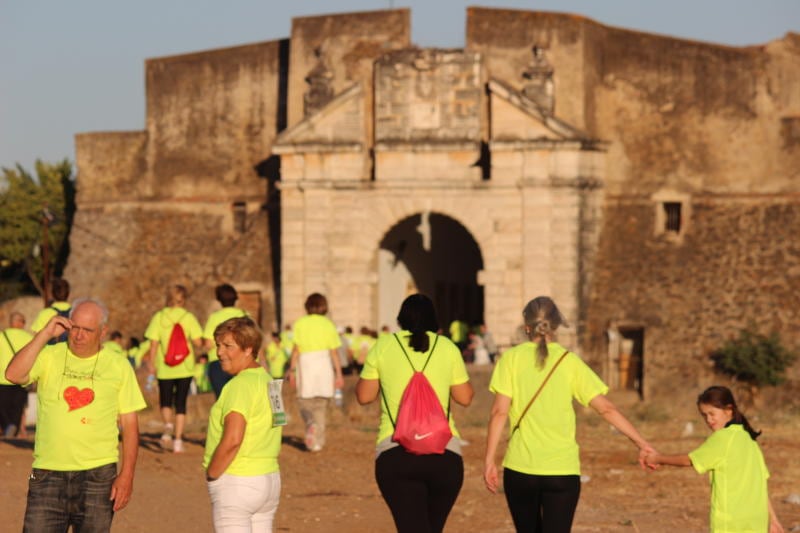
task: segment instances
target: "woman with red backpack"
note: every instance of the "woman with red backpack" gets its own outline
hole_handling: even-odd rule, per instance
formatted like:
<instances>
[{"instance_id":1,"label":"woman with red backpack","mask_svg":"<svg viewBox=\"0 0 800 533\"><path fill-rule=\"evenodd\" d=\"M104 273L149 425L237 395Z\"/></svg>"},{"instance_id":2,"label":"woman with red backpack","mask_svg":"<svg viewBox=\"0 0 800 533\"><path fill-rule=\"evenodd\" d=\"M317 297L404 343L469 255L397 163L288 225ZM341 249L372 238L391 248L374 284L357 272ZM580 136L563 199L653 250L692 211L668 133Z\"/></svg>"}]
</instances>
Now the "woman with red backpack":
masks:
<instances>
[{"instance_id":1,"label":"woman with red backpack","mask_svg":"<svg viewBox=\"0 0 800 533\"><path fill-rule=\"evenodd\" d=\"M202 329L195 315L184 308L188 292L183 285L173 285L168 287L166 294L166 307L153 314L145 333L145 338L151 341L150 354L145 358L151 374L155 373L158 382L160 408L165 427L161 440L164 447L172 443L172 452L179 453L184 452L182 437L186 415L186 405L195 365L194 348L202 348Z\"/></svg>"},{"instance_id":2,"label":"woman with red backpack","mask_svg":"<svg viewBox=\"0 0 800 533\"><path fill-rule=\"evenodd\" d=\"M377 442L375 474L380 491L390 509L398 532L441 532L462 486L464 473L460 437L450 412L450 400L467 407L472 401L473 391L460 351L452 341L436 333L439 328L433 304L427 296L416 294L410 296L403 302L397 318L401 331L393 335L381 336L368 353L356 389L358 403L366 404L381 398L381 419Z\"/></svg>"}]
</instances>

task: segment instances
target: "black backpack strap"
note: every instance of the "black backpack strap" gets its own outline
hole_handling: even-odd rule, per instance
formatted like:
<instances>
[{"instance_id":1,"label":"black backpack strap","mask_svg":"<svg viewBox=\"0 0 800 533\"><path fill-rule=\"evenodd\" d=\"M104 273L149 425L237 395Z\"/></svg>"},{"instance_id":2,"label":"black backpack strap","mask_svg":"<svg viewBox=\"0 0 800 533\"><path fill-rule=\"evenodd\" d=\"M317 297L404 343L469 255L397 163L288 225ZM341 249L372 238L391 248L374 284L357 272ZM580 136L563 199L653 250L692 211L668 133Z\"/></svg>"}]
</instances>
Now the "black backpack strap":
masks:
<instances>
[{"instance_id":1,"label":"black backpack strap","mask_svg":"<svg viewBox=\"0 0 800 533\"><path fill-rule=\"evenodd\" d=\"M392 424L393 428L397 426L392 416L384 393L379 380L379 387L384 406ZM400 347L402 352L411 366L413 371L417 372L401 341L395 332L393 336ZM438 341L439 335L437 334L435 338L433 346L430 351L425 363L421 371L424 372ZM447 417L449 421L450 407L449 394L448 396L448 402Z\"/></svg>"},{"instance_id":2,"label":"black backpack strap","mask_svg":"<svg viewBox=\"0 0 800 533\"><path fill-rule=\"evenodd\" d=\"M6 341L11 349L13 353L13 355L17 355L17 350L15 349L8 336L6 330L3 330L3 337L4 335Z\"/></svg>"}]
</instances>

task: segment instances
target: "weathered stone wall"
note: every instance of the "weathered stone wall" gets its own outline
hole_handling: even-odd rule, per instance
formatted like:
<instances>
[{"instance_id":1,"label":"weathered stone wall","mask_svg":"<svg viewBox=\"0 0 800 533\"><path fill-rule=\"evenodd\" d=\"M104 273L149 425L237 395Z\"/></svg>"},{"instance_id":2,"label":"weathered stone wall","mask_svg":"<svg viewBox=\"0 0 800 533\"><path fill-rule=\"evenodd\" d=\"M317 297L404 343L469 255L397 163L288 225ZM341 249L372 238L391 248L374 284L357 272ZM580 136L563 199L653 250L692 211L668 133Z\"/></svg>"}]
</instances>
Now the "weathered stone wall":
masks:
<instances>
[{"instance_id":1,"label":"weathered stone wall","mask_svg":"<svg viewBox=\"0 0 800 533\"><path fill-rule=\"evenodd\" d=\"M215 304L212 288L220 282L230 282L242 290L261 293L262 326L272 328L276 319L267 202L270 179L277 179L276 167L265 164L280 126L285 124L285 106L281 86L285 91L288 41L277 41L146 61L147 89L147 130L143 132L82 134L77 137L78 194L77 211L71 237L71 255L65 274L73 286L72 296L90 295L106 300L112 313L112 328L141 337L150 315L164 304L164 291L168 284L183 283L191 293L188 306L203 323ZM243 206L246 213L243 229L235 220L236 205Z\"/></svg>"},{"instance_id":2,"label":"weathered stone wall","mask_svg":"<svg viewBox=\"0 0 800 533\"><path fill-rule=\"evenodd\" d=\"M466 51L409 49L411 15L407 9L295 18L290 39L147 61L147 126L144 132L82 134L77 137L78 206L67 273L77 294L92 294L107 300L125 332L139 334L151 313L163 304L164 285L181 281L192 291L189 307L204 319L213 306L212 287L221 280L262 293L265 327L275 319L271 242L277 235L274 196L267 182L281 177L283 322L298 318L306 294L318 289L330 297L333 317L341 323L367 323L377 315L377 253L384 234L399 221L421 212L439 212L461 222L481 247L486 319L502 342L509 341L525 300L541 292L555 295L575 326L569 338L599 370L608 353L604 333L609 321L643 329L646 394L668 389L676 380L699 384L708 379L707 352L752 320L762 331L777 329L789 344L800 344L798 300L800 205L800 90L800 36L793 34L762 46L734 48L610 28L578 16L469 7ZM536 62L535 44L553 70L553 108L537 111L525 102L526 74ZM681 203L683 218L679 233L663 232L663 200ZM244 202L248 214L244 233L235 228L233 202ZM277 133L287 127L284 143L272 153ZM317 98L315 114L306 116L310 96Z\"/></svg>"},{"instance_id":3,"label":"weathered stone wall","mask_svg":"<svg viewBox=\"0 0 800 533\"><path fill-rule=\"evenodd\" d=\"M257 290L262 292L265 327L271 327L274 320L274 299L272 291L269 241L266 234L267 226L266 214L257 202L249 204L245 232L241 233L234 228L232 211L227 204L174 202L164 203L119 202L101 206L82 207L78 210L71 236L72 249L69 264L65 276L73 286L72 297L89 296L98 297L108 304L111 314L110 327L140 337L153 313L165 305L166 286L176 283L184 284L189 292L187 307L204 323L215 302L213 289L220 282L232 282L238 289Z\"/></svg>"},{"instance_id":4,"label":"weathered stone wall","mask_svg":"<svg viewBox=\"0 0 800 533\"><path fill-rule=\"evenodd\" d=\"M693 225L681 244L652 234L655 206L632 197L615 199L606 205L605 227L599 249L599 267L596 272L594 296L590 302L589 349L598 355L605 351L604 333L608 319L645 328L645 387L652 393L665 392L676 383L701 386L708 385L709 353L743 328L754 326L760 332L778 331L789 346L797 346L800 338L800 294L797 289L800 278L800 245L796 237L800 228L800 199L796 194L784 197L708 197L698 199L692 203Z\"/></svg>"},{"instance_id":5,"label":"weathered stone wall","mask_svg":"<svg viewBox=\"0 0 800 533\"><path fill-rule=\"evenodd\" d=\"M248 196L252 198L264 197L265 185L258 177L256 166L269 157L272 142L278 131L281 108L281 71L286 65L287 44L284 40L163 58L151 59L146 62L147 126L149 137L147 154L153 198L193 198L214 199Z\"/></svg>"},{"instance_id":6,"label":"weathered stone wall","mask_svg":"<svg viewBox=\"0 0 800 533\"><path fill-rule=\"evenodd\" d=\"M533 44L543 47L555 73L555 114L607 143L601 234L590 285L581 290L586 323L586 356L599 368L606 355L605 330L610 320L645 329L645 389L655 391L683 378L696 383L708 378L707 352L752 319L763 331L778 330L791 345L800 343L795 325L800 319L790 288L796 282L798 259L792 236L798 232L797 178L800 174L800 152L787 136L786 119L800 113L800 39L795 33L761 47L732 48L606 27L584 18L558 14L472 8L468 9L467 48L484 54L490 77L521 87ZM659 234L661 201L668 199L682 201L684 219L680 236Z\"/></svg>"},{"instance_id":7,"label":"weathered stone wall","mask_svg":"<svg viewBox=\"0 0 800 533\"><path fill-rule=\"evenodd\" d=\"M354 82L362 83L368 95L368 104L371 109L373 63L381 54L410 45L410 11L406 9L390 10L294 18L292 22L288 104L288 126L293 126L304 118L303 98L308 88L305 78L321 62L331 75L331 84L334 94L338 94Z\"/></svg>"}]
</instances>

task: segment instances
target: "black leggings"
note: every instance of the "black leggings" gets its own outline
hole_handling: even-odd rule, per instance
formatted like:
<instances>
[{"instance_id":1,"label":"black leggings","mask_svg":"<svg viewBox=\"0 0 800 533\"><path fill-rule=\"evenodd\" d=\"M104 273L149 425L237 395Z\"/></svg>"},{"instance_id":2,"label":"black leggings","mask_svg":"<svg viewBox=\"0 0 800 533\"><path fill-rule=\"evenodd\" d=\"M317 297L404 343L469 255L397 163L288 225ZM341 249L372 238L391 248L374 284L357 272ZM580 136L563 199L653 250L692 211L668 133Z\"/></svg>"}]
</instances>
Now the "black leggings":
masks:
<instances>
[{"instance_id":1,"label":"black leggings","mask_svg":"<svg viewBox=\"0 0 800 533\"><path fill-rule=\"evenodd\" d=\"M462 457L448 450L443 454L415 455L398 446L380 454L376 460L375 473L377 483L383 497L391 511L398 533L437 533L442 531L462 486L464 470Z\"/></svg>"},{"instance_id":2,"label":"black leggings","mask_svg":"<svg viewBox=\"0 0 800 533\"><path fill-rule=\"evenodd\" d=\"M190 388L192 377L185 378L158 380L159 390L159 403L162 408L166 407L171 408L174 400L175 414L186 414L186 408L188 393Z\"/></svg>"},{"instance_id":3,"label":"black leggings","mask_svg":"<svg viewBox=\"0 0 800 533\"><path fill-rule=\"evenodd\" d=\"M580 493L580 477L576 475L568 475L548 476L523 474L506 468L504 472L504 489L508 505L517 533L570 533Z\"/></svg>"}]
</instances>

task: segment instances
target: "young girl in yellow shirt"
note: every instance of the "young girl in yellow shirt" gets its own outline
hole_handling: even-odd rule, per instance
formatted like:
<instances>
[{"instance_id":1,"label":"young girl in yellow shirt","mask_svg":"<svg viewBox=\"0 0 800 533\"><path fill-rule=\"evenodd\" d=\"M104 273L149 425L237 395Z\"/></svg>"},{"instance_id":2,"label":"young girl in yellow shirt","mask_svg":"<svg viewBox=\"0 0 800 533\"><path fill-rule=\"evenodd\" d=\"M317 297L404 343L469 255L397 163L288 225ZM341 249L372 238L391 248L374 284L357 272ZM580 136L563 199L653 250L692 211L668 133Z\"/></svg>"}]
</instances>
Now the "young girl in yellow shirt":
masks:
<instances>
[{"instance_id":1,"label":"young girl in yellow shirt","mask_svg":"<svg viewBox=\"0 0 800 533\"><path fill-rule=\"evenodd\" d=\"M722 386L711 386L697 398L697 405L701 415L713 433L700 447L685 455L663 455L656 453L649 454L645 459L649 466L664 465L693 467L699 473L710 472L711 491L710 528L711 533L732 533L757 532L782 533L784 529L779 522L768 497L767 482L769 475L762 453L756 441L761 432L755 431L738 408L730 390Z\"/></svg>"}]
</instances>

